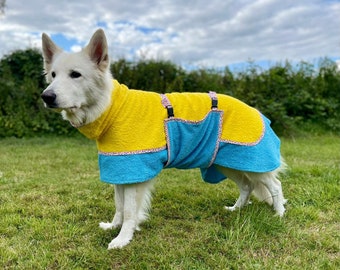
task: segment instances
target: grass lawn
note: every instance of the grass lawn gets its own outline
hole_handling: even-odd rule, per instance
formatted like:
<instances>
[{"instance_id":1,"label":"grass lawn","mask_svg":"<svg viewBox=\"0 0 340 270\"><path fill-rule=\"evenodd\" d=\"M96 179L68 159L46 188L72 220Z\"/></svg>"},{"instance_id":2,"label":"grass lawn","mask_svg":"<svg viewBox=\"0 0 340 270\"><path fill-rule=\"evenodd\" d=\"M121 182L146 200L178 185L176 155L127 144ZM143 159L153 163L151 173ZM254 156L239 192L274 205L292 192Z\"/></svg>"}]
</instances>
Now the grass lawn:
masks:
<instances>
[{"instance_id":1,"label":"grass lawn","mask_svg":"<svg viewBox=\"0 0 340 270\"><path fill-rule=\"evenodd\" d=\"M0 269L310 269L340 269L340 137L333 135L312 135L308 137L282 140L282 150L290 169L281 179L285 196L288 200L286 217L279 219L270 207L257 201L240 211L225 212L223 205L232 205L238 196L238 190L230 180L217 185L210 185L201 181L199 170L165 170L157 177L156 188L150 219L142 225L142 231L136 233L132 243L121 250L107 250L107 245L119 231L103 231L98 227L99 222L111 220L114 213L112 186L99 182L95 143L82 138L69 138L49 137L26 139L0 139Z\"/></svg>"}]
</instances>

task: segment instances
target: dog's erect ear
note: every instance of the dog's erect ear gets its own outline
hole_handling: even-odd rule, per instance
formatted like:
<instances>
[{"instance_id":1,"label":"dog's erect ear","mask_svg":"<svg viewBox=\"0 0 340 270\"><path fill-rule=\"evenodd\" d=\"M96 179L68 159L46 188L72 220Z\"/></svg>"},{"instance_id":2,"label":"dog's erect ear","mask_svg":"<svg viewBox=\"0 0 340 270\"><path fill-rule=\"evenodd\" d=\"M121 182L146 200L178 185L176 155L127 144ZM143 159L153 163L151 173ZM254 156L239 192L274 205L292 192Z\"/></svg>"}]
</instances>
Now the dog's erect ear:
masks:
<instances>
[{"instance_id":1,"label":"dog's erect ear","mask_svg":"<svg viewBox=\"0 0 340 270\"><path fill-rule=\"evenodd\" d=\"M97 64L98 68L103 71L109 66L109 64L108 47L106 37L104 32L102 29L98 29L93 35L89 43L85 48L84 50L89 54L90 58L93 62Z\"/></svg>"},{"instance_id":2,"label":"dog's erect ear","mask_svg":"<svg viewBox=\"0 0 340 270\"><path fill-rule=\"evenodd\" d=\"M43 33L42 36L42 47L44 62L44 68L46 72L48 72L50 68L54 56L59 53L62 52L62 49L57 46L50 38L47 34Z\"/></svg>"}]
</instances>

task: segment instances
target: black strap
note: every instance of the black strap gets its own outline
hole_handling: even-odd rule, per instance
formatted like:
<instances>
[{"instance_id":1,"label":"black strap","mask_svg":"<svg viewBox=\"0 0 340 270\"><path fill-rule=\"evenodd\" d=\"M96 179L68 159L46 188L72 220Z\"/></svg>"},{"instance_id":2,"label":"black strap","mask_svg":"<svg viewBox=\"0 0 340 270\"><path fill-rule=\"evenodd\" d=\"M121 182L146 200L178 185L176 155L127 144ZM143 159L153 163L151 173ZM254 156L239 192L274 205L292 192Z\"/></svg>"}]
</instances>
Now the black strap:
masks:
<instances>
[{"instance_id":1,"label":"black strap","mask_svg":"<svg viewBox=\"0 0 340 270\"><path fill-rule=\"evenodd\" d=\"M167 109L168 117L169 118L174 117L174 111L172 106L167 106L166 109Z\"/></svg>"},{"instance_id":2,"label":"black strap","mask_svg":"<svg viewBox=\"0 0 340 270\"><path fill-rule=\"evenodd\" d=\"M218 107L218 100L216 99L212 99L212 104L211 109L217 109Z\"/></svg>"},{"instance_id":3,"label":"black strap","mask_svg":"<svg viewBox=\"0 0 340 270\"><path fill-rule=\"evenodd\" d=\"M217 109L218 107L218 101L216 92L214 92L210 91L209 94L210 97L212 101L212 104L211 109Z\"/></svg>"},{"instance_id":4,"label":"black strap","mask_svg":"<svg viewBox=\"0 0 340 270\"><path fill-rule=\"evenodd\" d=\"M170 118L174 117L174 110L170 102L170 101L165 94L161 94L162 101L162 105L167 109L168 118ZM210 99L211 97L212 104L211 109L213 110L218 108L218 103L217 94L214 92L210 91L209 93Z\"/></svg>"},{"instance_id":5,"label":"black strap","mask_svg":"<svg viewBox=\"0 0 340 270\"><path fill-rule=\"evenodd\" d=\"M170 102L170 101L165 94L161 94L162 101L162 105L167 109L168 117L169 118L174 117L174 110Z\"/></svg>"}]
</instances>

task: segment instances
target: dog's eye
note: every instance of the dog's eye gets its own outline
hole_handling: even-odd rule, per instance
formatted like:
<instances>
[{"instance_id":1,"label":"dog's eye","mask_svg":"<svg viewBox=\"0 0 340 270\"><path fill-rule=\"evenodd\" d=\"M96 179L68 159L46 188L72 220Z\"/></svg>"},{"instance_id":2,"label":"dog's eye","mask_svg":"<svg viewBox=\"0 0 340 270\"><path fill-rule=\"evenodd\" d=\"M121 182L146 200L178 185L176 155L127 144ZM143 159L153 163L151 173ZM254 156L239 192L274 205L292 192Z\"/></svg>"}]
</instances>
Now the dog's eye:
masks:
<instances>
[{"instance_id":1,"label":"dog's eye","mask_svg":"<svg viewBox=\"0 0 340 270\"><path fill-rule=\"evenodd\" d=\"M56 73L54 72L51 73L52 78L55 78L56 77Z\"/></svg>"},{"instance_id":2,"label":"dog's eye","mask_svg":"<svg viewBox=\"0 0 340 270\"><path fill-rule=\"evenodd\" d=\"M76 71L72 71L70 74L70 77L73 78L77 78L81 77L81 73L80 73Z\"/></svg>"}]
</instances>

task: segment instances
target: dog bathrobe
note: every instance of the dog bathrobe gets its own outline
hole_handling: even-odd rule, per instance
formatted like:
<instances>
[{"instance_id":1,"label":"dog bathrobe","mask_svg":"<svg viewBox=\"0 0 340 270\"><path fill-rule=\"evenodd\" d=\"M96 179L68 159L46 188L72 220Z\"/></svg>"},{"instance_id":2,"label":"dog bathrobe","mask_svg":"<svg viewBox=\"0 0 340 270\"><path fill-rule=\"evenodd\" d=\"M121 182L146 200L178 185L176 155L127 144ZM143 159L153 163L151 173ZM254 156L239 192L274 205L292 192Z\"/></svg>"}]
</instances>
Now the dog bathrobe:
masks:
<instances>
[{"instance_id":1,"label":"dog bathrobe","mask_svg":"<svg viewBox=\"0 0 340 270\"><path fill-rule=\"evenodd\" d=\"M238 170L254 172L267 172L278 168L280 164L280 142L270 126L270 121L255 109L232 97L211 92L207 94L201 93L174 93L162 95L156 93L129 89L115 80L111 100L111 105L98 119L93 122L78 128L80 132L89 138L96 140L99 153L100 180L113 184L127 184L147 181L153 178L164 168L176 167L181 169L200 168L203 179L210 183L218 183L226 177L213 166L218 165Z\"/></svg>"}]
</instances>

